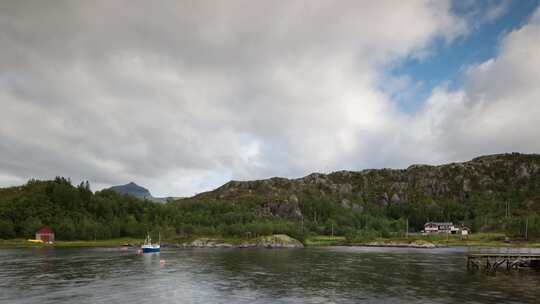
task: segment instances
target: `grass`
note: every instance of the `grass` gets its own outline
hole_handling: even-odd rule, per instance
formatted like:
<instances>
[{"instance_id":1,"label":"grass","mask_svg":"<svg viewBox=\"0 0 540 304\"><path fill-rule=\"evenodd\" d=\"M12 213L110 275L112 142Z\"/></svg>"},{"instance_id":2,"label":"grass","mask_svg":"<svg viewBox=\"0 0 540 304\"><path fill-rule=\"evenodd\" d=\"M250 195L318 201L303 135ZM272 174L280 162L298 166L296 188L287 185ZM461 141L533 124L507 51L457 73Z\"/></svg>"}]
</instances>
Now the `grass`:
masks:
<instances>
[{"instance_id":1,"label":"grass","mask_svg":"<svg viewBox=\"0 0 540 304\"><path fill-rule=\"evenodd\" d=\"M432 244L443 247L471 246L478 247L523 247L540 248L540 240L522 241L524 240L512 240L506 242L506 236L501 233L478 233L467 236L439 234L423 235L419 233L411 233L408 237L402 236L396 236L384 238L382 237L373 237L350 239L344 237L334 236L314 236L306 238L305 244L308 246L320 246L359 245L357 246L378 244L385 245L397 245L395 246L410 244L422 245L423 244Z\"/></svg>"},{"instance_id":2,"label":"grass","mask_svg":"<svg viewBox=\"0 0 540 304\"><path fill-rule=\"evenodd\" d=\"M0 248L45 248L49 247L54 248L96 247L118 247L124 244L140 244L144 241L142 239L126 238L118 238L120 239L96 240L82 240L66 241L56 240L53 244L35 243L30 242L25 239L10 239L6 240L0 239ZM196 240L204 242L211 242L217 244L229 244L234 246L246 243L255 243L264 237L242 237L210 236L193 236L179 236L167 239L161 243L170 243L177 244L190 243Z\"/></svg>"},{"instance_id":3,"label":"grass","mask_svg":"<svg viewBox=\"0 0 540 304\"><path fill-rule=\"evenodd\" d=\"M457 235L436 234L428 235L424 235L417 233L410 233L407 239L405 236L396 236L385 238L380 237L349 239L343 236L336 236L318 235L306 237L303 245L310 246L321 246L366 245L376 243L388 245L395 245L415 243L416 244L423 244L430 243L439 246L446 246L450 247L463 246L486 247L517 247L540 248L540 240L522 241L524 240L512 240L505 243L506 235L499 233L477 233L464 237ZM132 244L141 244L144 240L132 238L120 238L116 239L83 241L57 241L53 244L47 244L33 243L29 242L25 239L12 239L6 240L0 239L0 248L31 248L52 247L59 248L82 247L117 247L127 243ZM182 237L178 237L166 240L165 242L178 244L189 243L197 239L207 240L216 243L239 245L243 243L254 243L261 237L234 237L212 236L196 236Z\"/></svg>"},{"instance_id":4,"label":"grass","mask_svg":"<svg viewBox=\"0 0 540 304\"><path fill-rule=\"evenodd\" d=\"M308 246L333 246L346 245L347 241L345 237L343 236L329 236L320 235L316 236L311 236L306 238L305 241L305 245Z\"/></svg>"}]
</instances>

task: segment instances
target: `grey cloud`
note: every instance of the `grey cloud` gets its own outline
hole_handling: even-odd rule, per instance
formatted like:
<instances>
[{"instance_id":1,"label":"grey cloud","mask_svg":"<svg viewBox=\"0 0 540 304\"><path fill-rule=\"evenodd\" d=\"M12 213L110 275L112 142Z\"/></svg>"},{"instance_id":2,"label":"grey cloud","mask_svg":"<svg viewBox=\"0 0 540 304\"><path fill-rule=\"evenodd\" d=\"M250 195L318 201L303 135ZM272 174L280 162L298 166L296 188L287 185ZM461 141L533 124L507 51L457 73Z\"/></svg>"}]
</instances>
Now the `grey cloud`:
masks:
<instances>
[{"instance_id":1,"label":"grey cloud","mask_svg":"<svg viewBox=\"0 0 540 304\"><path fill-rule=\"evenodd\" d=\"M184 195L217 186L228 179L262 178L274 175L297 176L311 172L383 166L402 166L425 155L427 161L449 158L437 138L427 141L420 135L426 132L414 117L400 112L393 100L379 89L381 79L388 79L383 68L401 59L425 53L439 36L449 41L467 33L466 21L453 15L448 1L164 1L94 1L90 2L36 1L0 2L0 102L3 110L0 114L1 169L5 180L18 180L33 177L43 178L64 175L77 179L88 179L100 187L134 180L151 189L155 195ZM425 142L426 148L419 152L411 147Z\"/></svg>"}]
</instances>

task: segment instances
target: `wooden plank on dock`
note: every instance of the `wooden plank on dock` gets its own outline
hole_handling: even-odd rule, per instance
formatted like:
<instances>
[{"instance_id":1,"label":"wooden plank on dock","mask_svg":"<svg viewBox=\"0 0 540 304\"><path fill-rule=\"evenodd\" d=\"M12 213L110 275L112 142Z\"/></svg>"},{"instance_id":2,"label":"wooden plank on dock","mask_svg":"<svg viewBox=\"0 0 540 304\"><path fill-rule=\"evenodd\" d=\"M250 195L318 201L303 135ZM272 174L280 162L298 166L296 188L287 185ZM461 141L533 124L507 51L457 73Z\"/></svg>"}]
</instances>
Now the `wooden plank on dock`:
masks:
<instances>
[{"instance_id":1,"label":"wooden plank on dock","mask_svg":"<svg viewBox=\"0 0 540 304\"><path fill-rule=\"evenodd\" d=\"M479 269L483 267L487 272L495 272L500 266L505 265L507 270L513 269L517 269L522 266L533 267L540 264L540 254L516 253L474 253L467 256L467 269Z\"/></svg>"}]
</instances>

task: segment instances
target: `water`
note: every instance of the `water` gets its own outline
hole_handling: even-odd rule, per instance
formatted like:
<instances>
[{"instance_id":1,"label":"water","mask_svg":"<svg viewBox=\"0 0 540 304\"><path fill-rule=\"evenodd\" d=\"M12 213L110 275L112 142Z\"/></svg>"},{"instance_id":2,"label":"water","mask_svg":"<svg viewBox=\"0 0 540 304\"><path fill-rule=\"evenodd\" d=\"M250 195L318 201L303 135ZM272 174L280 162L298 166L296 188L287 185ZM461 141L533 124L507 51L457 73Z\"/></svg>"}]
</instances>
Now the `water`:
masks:
<instances>
[{"instance_id":1,"label":"water","mask_svg":"<svg viewBox=\"0 0 540 304\"><path fill-rule=\"evenodd\" d=\"M246 303L479 303L540 303L540 272L529 270L501 272L493 276L480 272L468 272L466 268L466 249L416 249L341 247L284 250L252 249L166 249L158 254L138 255L132 250L98 248L94 249L0 249L0 303Z\"/></svg>"}]
</instances>

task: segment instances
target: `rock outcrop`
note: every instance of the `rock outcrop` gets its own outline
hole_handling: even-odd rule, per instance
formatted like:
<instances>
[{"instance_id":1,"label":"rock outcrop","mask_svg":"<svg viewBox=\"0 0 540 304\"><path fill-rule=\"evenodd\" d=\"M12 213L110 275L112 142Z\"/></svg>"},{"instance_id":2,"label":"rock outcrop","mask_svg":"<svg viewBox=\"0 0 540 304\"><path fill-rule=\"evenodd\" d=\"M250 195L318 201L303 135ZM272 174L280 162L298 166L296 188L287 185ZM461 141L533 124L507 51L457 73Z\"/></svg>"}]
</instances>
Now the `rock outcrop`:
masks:
<instances>
[{"instance_id":1,"label":"rock outcrop","mask_svg":"<svg viewBox=\"0 0 540 304\"><path fill-rule=\"evenodd\" d=\"M256 211L257 215L261 216L265 216L281 218L298 219L302 219L302 214L298 206L298 200L294 201L277 201L267 202L258 207Z\"/></svg>"},{"instance_id":2,"label":"rock outcrop","mask_svg":"<svg viewBox=\"0 0 540 304\"><path fill-rule=\"evenodd\" d=\"M293 238L283 234L278 234L276 235L266 236L259 238L256 243L256 247L271 248L300 248L304 247L301 242Z\"/></svg>"},{"instance_id":3,"label":"rock outcrop","mask_svg":"<svg viewBox=\"0 0 540 304\"><path fill-rule=\"evenodd\" d=\"M199 238L189 243L185 243L180 245L181 247L194 248L270 248L268 249L277 248L303 248L304 246L301 242L287 235L281 234L275 234L277 235L264 236L248 241L243 242L234 244L229 242L211 238Z\"/></svg>"},{"instance_id":4,"label":"rock outcrop","mask_svg":"<svg viewBox=\"0 0 540 304\"><path fill-rule=\"evenodd\" d=\"M483 199L502 198L508 193L521 193L540 207L538 191L540 187L540 155L511 153L477 157L470 161L436 166L424 165L413 165L405 169L374 169L359 171L340 171L327 174L313 173L302 178L292 179L274 177L266 180L244 181L232 181L212 191L199 194L192 199L238 200L243 199L259 203L256 213L261 216L297 219L301 219L303 215L300 211L303 203L308 199L318 199L335 202L345 208L360 212L370 205L386 206L411 201L422 201L428 202L447 200L464 201L474 195Z\"/></svg>"}]
</instances>

